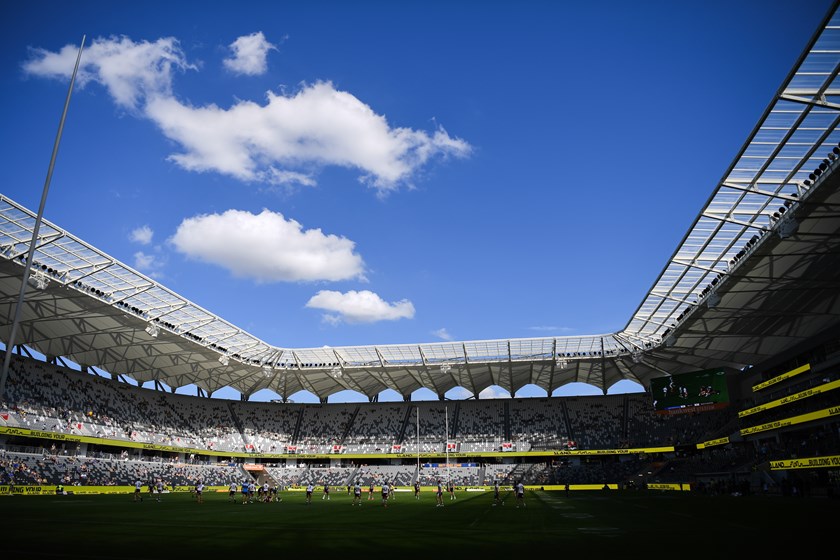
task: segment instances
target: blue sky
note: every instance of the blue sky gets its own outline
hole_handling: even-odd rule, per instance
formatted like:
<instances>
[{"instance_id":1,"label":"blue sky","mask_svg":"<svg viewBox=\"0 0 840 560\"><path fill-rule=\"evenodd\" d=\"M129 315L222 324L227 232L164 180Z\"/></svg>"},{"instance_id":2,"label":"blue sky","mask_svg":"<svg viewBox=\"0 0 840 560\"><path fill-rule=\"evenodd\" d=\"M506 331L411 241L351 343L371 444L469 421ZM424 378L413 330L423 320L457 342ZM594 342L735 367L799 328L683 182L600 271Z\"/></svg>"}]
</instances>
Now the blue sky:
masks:
<instances>
[{"instance_id":1,"label":"blue sky","mask_svg":"<svg viewBox=\"0 0 840 560\"><path fill-rule=\"evenodd\" d=\"M37 211L72 68L83 35L86 42L47 202L45 218L270 344L291 348L601 334L623 329L831 6L829 1L591 2L358 1L354 2L108 2L5 1L0 8L2 194ZM567 386L553 394L590 394L593 388ZM541 390L525 387L520 396L543 395Z\"/></svg>"}]
</instances>

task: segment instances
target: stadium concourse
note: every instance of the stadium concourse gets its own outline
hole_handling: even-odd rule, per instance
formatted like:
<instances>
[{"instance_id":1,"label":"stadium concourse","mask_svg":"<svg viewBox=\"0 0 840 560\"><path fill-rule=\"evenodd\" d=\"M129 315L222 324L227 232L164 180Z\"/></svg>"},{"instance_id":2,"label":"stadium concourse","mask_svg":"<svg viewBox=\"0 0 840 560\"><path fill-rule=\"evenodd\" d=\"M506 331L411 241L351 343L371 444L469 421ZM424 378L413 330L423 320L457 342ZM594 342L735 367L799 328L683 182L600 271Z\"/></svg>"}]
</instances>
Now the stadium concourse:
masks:
<instances>
[{"instance_id":1,"label":"stadium concourse","mask_svg":"<svg viewBox=\"0 0 840 560\"><path fill-rule=\"evenodd\" d=\"M164 479L177 487L199 479L214 487L248 479L277 486L349 483L352 479L409 486L443 477L462 486L486 486L499 479L507 484L638 487L660 484L667 488L746 491L835 493L840 469L840 394L836 372L840 358L840 155L839 23L835 4L764 112L638 308L620 332L587 336L293 349L267 344L46 220L36 229L37 213L0 194L0 335L10 349L0 381L0 434L5 494L61 484L82 487L126 486L138 479ZM247 397L267 388L284 401L301 390L318 396L322 404L252 403ZM489 386L502 387L511 399L445 401L446 391L461 386L476 395ZM605 394L597 397L549 397L555 389L572 382L591 383ZM607 395L607 389L624 378L650 389L645 394ZM371 403L328 403L329 396L344 390L358 391ZM545 389L546 398L517 399L513 395L526 384ZM242 402L207 398L224 386L241 392ZM440 401L411 402L411 394L421 387L434 391ZM196 385L197 397L172 394L158 389ZM405 397L402 403L375 402L386 388ZM714 374L714 385L699 381Z\"/></svg>"}]
</instances>

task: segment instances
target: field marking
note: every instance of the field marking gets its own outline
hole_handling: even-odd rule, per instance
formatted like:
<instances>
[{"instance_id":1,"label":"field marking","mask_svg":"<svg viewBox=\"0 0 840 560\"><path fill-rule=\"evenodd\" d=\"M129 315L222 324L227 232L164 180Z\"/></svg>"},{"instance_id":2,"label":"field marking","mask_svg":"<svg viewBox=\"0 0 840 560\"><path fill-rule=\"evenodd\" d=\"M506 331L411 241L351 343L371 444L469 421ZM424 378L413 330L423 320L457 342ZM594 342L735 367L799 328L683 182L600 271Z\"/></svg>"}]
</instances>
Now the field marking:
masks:
<instances>
[{"instance_id":1,"label":"field marking","mask_svg":"<svg viewBox=\"0 0 840 560\"><path fill-rule=\"evenodd\" d=\"M557 497L551 494L545 493L539 493L538 499L549 506L554 509L575 509L575 506L571 505L567 502L566 498Z\"/></svg>"},{"instance_id":2,"label":"field marking","mask_svg":"<svg viewBox=\"0 0 840 560\"><path fill-rule=\"evenodd\" d=\"M601 536L612 537L617 537L621 536L626 532L621 529L616 527L579 527L576 529L580 532L590 534L596 534Z\"/></svg>"}]
</instances>

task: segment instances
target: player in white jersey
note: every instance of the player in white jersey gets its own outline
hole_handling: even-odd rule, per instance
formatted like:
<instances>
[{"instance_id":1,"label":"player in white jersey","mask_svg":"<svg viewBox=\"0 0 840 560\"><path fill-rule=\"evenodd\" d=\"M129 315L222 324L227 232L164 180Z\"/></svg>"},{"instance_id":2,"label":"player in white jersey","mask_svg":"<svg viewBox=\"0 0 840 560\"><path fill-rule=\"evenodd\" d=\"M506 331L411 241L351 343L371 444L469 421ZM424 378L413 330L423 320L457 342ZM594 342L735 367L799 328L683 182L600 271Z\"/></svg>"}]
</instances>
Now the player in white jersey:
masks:
<instances>
[{"instance_id":1,"label":"player in white jersey","mask_svg":"<svg viewBox=\"0 0 840 560\"><path fill-rule=\"evenodd\" d=\"M387 503L389 498L390 492L390 488L387 481L384 481L381 488L381 493L383 506L387 508Z\"/></svg>"},{"instance_id":2,"label":"player in white jersey","mask_svg":"<svg viewBox=\"0 0 840 560\"><path fill-rule=\"evenodd\" d=\"M521 504L522 508L526 507L524 496L524 492L525 492L523 483L520 481L514 486L517 505L516 507L519 508Z\"/></svg>"},{"instance_id":3,"label":"player in white jersey","mask_svg":"<svg viewBox=\"0 0 840 560\"><path fill-rule=\"evenodd\" d=\"M195 491L196 499L197 503L203 503L203 495L204 485L202 481L198 481L198 482L195 486Z\"/></svg>"}]
</instances>

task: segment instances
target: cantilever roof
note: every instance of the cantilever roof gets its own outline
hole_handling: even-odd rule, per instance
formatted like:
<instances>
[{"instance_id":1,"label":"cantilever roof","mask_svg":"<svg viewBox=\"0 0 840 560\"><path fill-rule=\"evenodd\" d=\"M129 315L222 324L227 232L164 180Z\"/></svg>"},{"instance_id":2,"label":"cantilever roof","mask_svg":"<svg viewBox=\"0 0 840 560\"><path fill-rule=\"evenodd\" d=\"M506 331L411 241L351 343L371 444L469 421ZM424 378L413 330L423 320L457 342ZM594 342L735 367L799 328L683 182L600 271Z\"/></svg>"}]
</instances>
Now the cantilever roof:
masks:
<instances>
[{"instance_id":1,"label":"cantilever roof","mask_svg":"<svg viewBox=\"0 0 840 560\"><path fill-rule=\"evenodd\" d=\"M306 389L323 398L349 388L373 398L388 387L407 397L422 386L441 394L458 385L476 393L493 384L513 392L529 383L550 391L577 380L606 389L622 378L646 384L651 377L717 366L739 367L760 362L838 322L837 248L840 243L840 220L831 205L838 203L834 154L838 152L840 112L840 18L834 8L771 101L763 115L647 294L622 332L584 336L293 349L270 345L47 221L39 229L31 281L45 286L28 292L17 341L50 356L64 356L80 364L145 381L156 380L176 388L193 383L209 393L228 385L247 395L268 387L284 397ZM8 340L36 214L0 194L0 315L4 319L0 334Z\"/></svg>"},{"instance_id":2,"label":"cantilever roof","mask_svg":"<svg viewBox=\"0 0 840 560\"><path fill-rule=\"evenodd\" d=\"M767 108L763 116L726 172L652 288L624 330L644 338L663 336L680 312L700 299L699 295L715 276L729 272L731 261L754 235L760 235L774 227L776 214L786 201L796 202L808 188L810 174L835 147L840 136L836 130L840 117L840 84L837 77L840 70L840 19L835 11L818 32Z\"/></svg>"}]
</instances>

